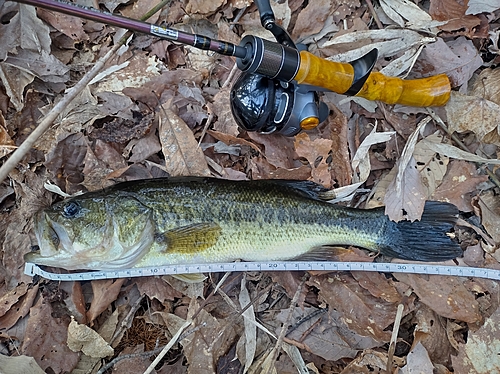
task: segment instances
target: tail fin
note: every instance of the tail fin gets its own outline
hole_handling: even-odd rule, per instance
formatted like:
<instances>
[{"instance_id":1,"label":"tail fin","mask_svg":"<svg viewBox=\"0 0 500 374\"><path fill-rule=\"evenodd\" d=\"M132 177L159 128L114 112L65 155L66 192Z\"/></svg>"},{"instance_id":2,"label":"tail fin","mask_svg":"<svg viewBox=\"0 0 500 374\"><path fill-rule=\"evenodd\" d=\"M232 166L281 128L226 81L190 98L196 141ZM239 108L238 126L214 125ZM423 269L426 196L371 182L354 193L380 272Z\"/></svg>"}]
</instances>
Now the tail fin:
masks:
<instances>
[{"instance_id":1,"label":"tail fin","mask_svg":"<svg viewBox=\"0 0 500 374\"><path fill-rule=\"evenodd\" d=\"M456 222L458 214L458 210L454 205L447 203L432 201L428 201L425 205L424 211L421 220L413 222L403 221L397 223L390 221L387 230L386 238L380 245L379 249L381 254L402 259L420 261L443 261L455 258L462 255L462 251L459 245L446 235Z\"/></svg>"}]
</instances>

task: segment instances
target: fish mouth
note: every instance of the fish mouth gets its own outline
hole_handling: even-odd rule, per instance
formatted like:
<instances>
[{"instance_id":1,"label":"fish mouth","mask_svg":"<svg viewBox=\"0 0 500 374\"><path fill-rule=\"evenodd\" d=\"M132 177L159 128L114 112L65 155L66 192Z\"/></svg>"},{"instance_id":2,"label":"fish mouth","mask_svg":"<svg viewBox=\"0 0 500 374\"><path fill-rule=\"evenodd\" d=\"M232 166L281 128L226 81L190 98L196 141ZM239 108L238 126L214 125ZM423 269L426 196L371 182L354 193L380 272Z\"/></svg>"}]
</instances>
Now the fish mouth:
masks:
<instances>
[{"instance_id":1,"label":"fish mouth","mask_svg":"<svg viewBox=\"0 0 500 374\"><path fill-rule=\"evenodd\" d=\"M28 253L24 255L25 262L35 263L41 265L54 266L58 266L61 260L72 257L74 253L72 242L63 226L53 221L47 213L43 211L39 211L36 215L34 219L35 235L37 239L39 249Z\"/></svg>"},{"instance_id":2,"label":"fish mouth","mask_svg":"<svg viewBox=\"0 0 500 374\"><path fill-rule=\"evenodd\" d=\"M41 259L43 259L43 256L41 256L40 251L41 250L37 250L25 254L24 257L24 261L26 262L39 264Z\"/></svg>"}]
</instances>

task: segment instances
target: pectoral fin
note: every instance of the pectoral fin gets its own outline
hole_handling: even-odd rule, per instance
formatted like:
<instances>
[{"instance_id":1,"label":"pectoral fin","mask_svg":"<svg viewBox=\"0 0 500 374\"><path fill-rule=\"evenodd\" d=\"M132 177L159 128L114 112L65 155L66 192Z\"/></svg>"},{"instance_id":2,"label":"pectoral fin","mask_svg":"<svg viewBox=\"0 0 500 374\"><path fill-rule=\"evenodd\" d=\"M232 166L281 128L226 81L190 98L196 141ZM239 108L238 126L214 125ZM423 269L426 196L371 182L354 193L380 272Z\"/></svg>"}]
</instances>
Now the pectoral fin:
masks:
<instances>
[{"instance_id":1,"label":"pectoral fin","mask_svg":"<svg viewBox=\"0 0 500 374\"><path fill-rule=\"evenodd\" d=\"M166 251L170 253L193 253L200 252L215 245L221 233L221 228L218 224L212 223L199 223L180 227L166 232L162 234L162 239L166 244Z\"/></svg>"}]
</instances>

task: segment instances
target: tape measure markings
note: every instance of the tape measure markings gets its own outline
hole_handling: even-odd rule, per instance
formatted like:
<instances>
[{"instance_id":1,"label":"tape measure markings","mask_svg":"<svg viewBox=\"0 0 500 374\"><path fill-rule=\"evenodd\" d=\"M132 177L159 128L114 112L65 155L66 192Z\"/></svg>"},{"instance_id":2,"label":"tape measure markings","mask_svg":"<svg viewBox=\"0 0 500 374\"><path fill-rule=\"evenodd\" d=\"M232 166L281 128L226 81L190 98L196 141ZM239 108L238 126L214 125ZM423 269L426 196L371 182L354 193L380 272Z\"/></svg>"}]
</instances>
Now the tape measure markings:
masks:
<instances>
[{"instance_id":1,"label":"tape measure markings","mask_svg":"<svg viewBox=\"0 0 500 374\"><path fill-rule=\"evenodd\" d=\"M421 274L474 277L496 280L500 280L500 270L485 268L426 264L398 263L339 262L302 262L298 261L278 262L246 262L186 265L171 265L158 267L140 268L135 268L113 271L97 271L67 274L58 274L45 271L35 264L31 263L25 263L25 274L32 276L39 275L47 279L60 281L89 280L140 277L160 275L190 274L216 272L251 271L355 271L383 272Z\"/></svg>"}]
</instances>

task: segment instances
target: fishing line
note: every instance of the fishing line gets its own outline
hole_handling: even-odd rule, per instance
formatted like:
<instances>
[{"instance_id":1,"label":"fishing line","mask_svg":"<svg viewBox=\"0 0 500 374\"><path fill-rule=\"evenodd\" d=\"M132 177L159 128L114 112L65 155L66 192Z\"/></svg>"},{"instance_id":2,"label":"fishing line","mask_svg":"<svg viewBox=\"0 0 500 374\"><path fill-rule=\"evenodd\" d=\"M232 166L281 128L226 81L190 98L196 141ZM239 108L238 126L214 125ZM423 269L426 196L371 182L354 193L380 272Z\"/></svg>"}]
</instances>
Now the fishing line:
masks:
<instances>
[{"instance_id":1,"label":"fishing line","mask_svg":"<svg viewBox=\"0 0 500 374\"><path fill-rule=\"evenodd\" d=\"M429 264L423 263L378 263L356 262L333 262L275 261L270 262L244 262L158 266L160 267L135 268L112 271L95 271L66 274L59 274L46 271L37 265L29 262L25 264L25 274L31 276L38 275L47 279L59 281L77 281L154 276L159 275L172 275L229 272L256 271L355 271L436 275L483 278L494 280L500 280L500 270L485 268Z\"/></svg>"}]
</instances>

